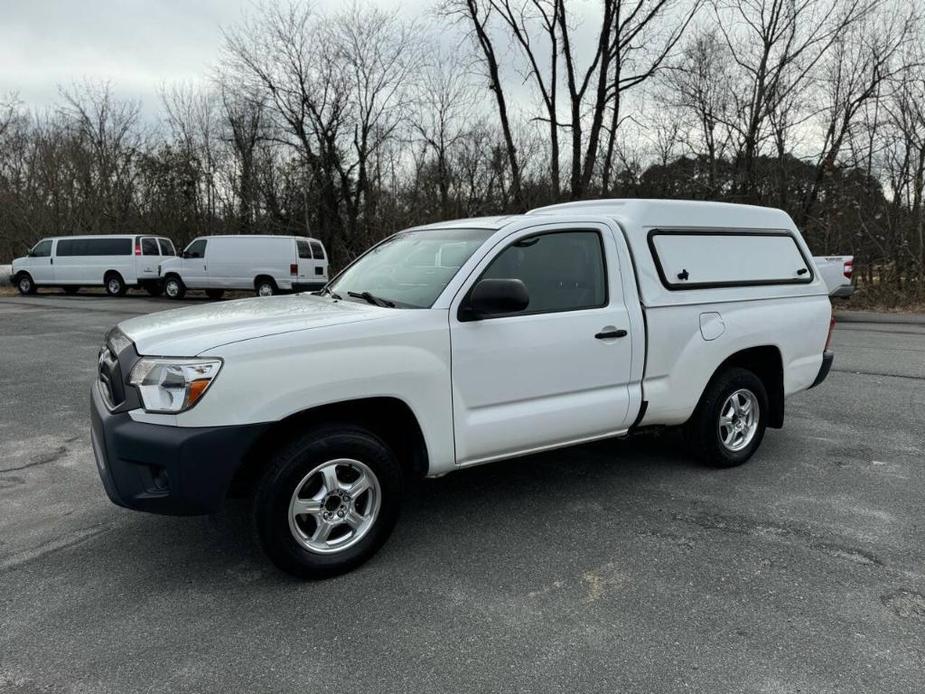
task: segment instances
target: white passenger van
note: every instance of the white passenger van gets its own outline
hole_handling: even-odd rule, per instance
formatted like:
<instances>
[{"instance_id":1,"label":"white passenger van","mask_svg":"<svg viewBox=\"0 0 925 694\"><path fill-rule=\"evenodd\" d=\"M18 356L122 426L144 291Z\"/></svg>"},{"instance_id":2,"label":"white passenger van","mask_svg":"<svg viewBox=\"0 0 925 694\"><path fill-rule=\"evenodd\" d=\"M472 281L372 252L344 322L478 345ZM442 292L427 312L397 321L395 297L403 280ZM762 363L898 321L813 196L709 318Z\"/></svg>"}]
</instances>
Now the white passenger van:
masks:
<instances>
[{"instance_id":1,"label":"white passenger van","mask_svg":"<svg viewBox=\"0 0 925 694\"><path fill-rule=\"evenodd\" d=\"M214 513L231 494L253 494L255 523L262 547L278 566L301 577L316 577L346 571L370 557L385 540L398 515L404 481L415 475L437 476L471 466L630 433L642 428L676 426L685 432L688 453L710 466L726 468L743 464L757 452L766 432L784 426L786 397L820 384L831 369L831 307L826 289L792 220L784 211L750 206L688 201L608 200L559 205L519 215L449 221L402 231L377 244L334 278L321 292L215 304L128 319L112 330L101 350L92 397L92 440L103 484L114 503L144 511L178 514ZM567 451L558 458L565 467L574 460Z\"/></svg>"},{"instance_id":2,"label":"white passenger van","mask_svg":"<svg viewBox=\"0 0 925 694\"><path fill-rule=\"evenodd\" d=\"M193 240L178 257L162 264L160 270L166 294L170 298L181 299L187 289L204 289L210 298L220 298L226 290L254 290L258 296L269 296L285 290L308 291L320 289L328 282L328 255L319 240L307 237L258 235L225 235L200 237Z\"/></svg>"},{"instance_id":3,"label":"white passenger van","mask_svg":"<svg viewBox=\"0 0 925 694\"><path fill-rule=\"evenodd\" d=\"M173 243L166 237L138 235L85 235L47 238L36 243L26 257L18 258L12 264L11 282L23 294L34 294L39 287L61 287L70 295L87 286L103 286L110 296L122 296L130 286L144 288L154 297L162 292L162 282L158 275L158 267L163 260L176 255Z\"/></svg>"}]
</instances>

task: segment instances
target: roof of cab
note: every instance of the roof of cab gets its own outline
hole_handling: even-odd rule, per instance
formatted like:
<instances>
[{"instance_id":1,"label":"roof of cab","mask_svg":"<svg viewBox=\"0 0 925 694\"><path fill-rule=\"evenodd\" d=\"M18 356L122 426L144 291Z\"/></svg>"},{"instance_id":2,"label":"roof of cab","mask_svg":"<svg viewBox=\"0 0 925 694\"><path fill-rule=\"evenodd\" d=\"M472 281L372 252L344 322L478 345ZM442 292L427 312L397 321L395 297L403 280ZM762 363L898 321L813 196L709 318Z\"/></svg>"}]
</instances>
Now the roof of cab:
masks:
<instances>
[{"instance_id":1,"label":"roof of cab","mask_svg":"<svg viewBox=\"0 0 925 694\"><path fill-rule=\"evenodd\" d=\"M597 199L562 203L529 210L528 215L556 215L581 213L619 218L628 222L636 228L669 227L712 227L718 230L752 228L791 230L795 228L792 220L787 213L779 209L742 204L705 201L640 199Z\"/></svg>"}]
</instances>

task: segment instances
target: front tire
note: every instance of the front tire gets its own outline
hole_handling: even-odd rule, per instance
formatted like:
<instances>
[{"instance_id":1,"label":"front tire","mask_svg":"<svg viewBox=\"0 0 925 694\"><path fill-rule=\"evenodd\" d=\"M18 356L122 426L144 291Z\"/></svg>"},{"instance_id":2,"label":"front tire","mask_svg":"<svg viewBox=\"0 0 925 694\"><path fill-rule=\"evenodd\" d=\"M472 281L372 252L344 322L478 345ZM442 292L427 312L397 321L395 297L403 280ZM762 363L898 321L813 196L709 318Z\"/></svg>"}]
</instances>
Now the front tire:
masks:
<instances>
[{"instance_id":1,"label":"front tire","mask_svg":"<svg viewBox=\"0 0 925 694\"><path fill-rule=\"evenodd\" d=\"M31 276L27 273L23 272L17 278L16 286L20 294L25 295L33 295L37 293L37 288Z\"/></svg>"},{"instance_id":2,"label":"front tire","mask_svg":"<svg viewBox=\"0 0 925 694\"><path fill-rule=\"evenodd\" d=\"M699 460L709 466L720 468L735 467L748 461L760 445L766 429L769 411L768 396L763 382L752 372L744 368L734 367L719 374L709 383L694 414L685 426L685 437L692 451Z\"/></svg>"},{"instance_id":3,"label":"front tire","mask_svg":"<svg viewBox=\"0 0 925 694\"><path fill-rule=\"evenodd\" d=\"M377 437L363 428L348 424L320 426L294 438L277 450L259 484L254 499L254 521L259 544L274 564L283 571L304 579L324 578L349 571L368 560L386 541L398 518L403 482L403 471L394 453Z\"/></svg>"},{"instance_id":4,"label":"front tire","mask_svg":"<svg viewBox=\"0 0 925 694\"><path fill-rule=\"evenodd\" d=\"M166 277L164 284L164 292L168 298L180 300L184 297L186 290L185 286L181 279L178 276L175 275Z\"/></svg>"}]
</instances>

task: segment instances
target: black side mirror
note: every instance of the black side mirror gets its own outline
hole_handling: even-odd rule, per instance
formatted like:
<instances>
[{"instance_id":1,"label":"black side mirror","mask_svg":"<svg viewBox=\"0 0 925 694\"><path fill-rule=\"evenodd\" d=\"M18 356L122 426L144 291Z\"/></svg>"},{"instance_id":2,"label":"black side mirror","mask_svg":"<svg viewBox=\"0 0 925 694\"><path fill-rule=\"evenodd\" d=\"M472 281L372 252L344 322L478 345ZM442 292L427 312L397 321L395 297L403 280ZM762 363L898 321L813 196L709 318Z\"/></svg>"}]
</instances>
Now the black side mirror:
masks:
<instances>
[{"instance_id":1,"label":"black side mirror","mask_svg":"<svg viewBox=\"0 0 925 694\"><path fill-rule=\"evenodd\" d=\"M192 255L189 251L184 250L181 254L181 258L188 259L193 257L193 253Z\"/></svg>"},{"instance_id":2,"label":"black side mirror","mask_svg":"<svg viewBox=\"0 0 925 694\"><path fill-rule=\"evenodd\" d=\"M514 313L522 311L529 306L529 294L523 282L518 279L482 279L472 289L461 313L460 320L477 320L487 316Z\"/></svg>"}]
</instances>

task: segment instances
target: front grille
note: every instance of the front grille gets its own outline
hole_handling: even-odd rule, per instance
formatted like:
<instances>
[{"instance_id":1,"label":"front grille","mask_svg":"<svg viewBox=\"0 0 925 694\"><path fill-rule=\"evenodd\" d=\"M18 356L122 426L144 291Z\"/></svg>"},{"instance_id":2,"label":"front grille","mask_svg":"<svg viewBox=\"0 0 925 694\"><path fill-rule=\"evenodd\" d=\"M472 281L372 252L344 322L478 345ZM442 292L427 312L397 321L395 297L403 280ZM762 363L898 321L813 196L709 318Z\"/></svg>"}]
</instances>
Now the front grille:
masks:
<instances>
[{"instance_id":1,"label":"front grille","mask_svg":"<svg viewBox=\"0 0 925 694\"><path fill-rule=\"evenodd\" d=\"M103 347L100 352L98 366L99 384L104 398L111 409L119 406L124 402L125 396L121 373L118 360L108 347Z\"/></svg>"}]
</instances>

